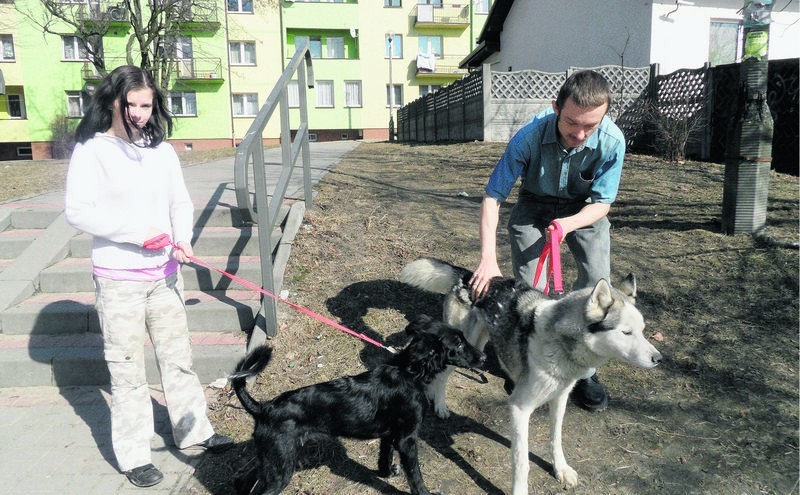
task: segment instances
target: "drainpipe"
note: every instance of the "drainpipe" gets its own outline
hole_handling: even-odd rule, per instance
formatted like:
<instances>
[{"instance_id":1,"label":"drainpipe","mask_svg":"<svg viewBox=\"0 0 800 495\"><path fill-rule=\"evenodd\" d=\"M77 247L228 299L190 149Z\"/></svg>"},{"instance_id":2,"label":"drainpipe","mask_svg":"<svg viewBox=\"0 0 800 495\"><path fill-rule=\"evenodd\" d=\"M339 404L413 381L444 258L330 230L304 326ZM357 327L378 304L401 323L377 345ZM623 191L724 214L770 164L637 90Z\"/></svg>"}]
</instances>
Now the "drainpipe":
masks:
<instances>
[{"instance_id":1,"label":"drainpipe","mask_svg":"<svg viewBox=\"0 0 800 495\"><path fill-rule=\"evenodd\" d=\"M230 37L228 19L229 21L229 14L226 5L223 5L223 10L225 17L225 32L227 60L227 73L228 95L228 103L230 119L230 131L232 148L236 148L235 125L232 104L232 77L230 51Z\"/></svg>"},{"instance_id":2,"label":"drainpipe","mask_svg":"<svg viewBox=\"0 0 800 495\"><path fill-rule=\"evenodd\" d=\"M744 49L740 66L737 116L735 128L727 143L726 151L722 217L722 229L725 234L757 233L765 227L772 149L773 122L767 103L769 27L773 0L745 0L743 9Z\"/></svg>"}]
</instances>

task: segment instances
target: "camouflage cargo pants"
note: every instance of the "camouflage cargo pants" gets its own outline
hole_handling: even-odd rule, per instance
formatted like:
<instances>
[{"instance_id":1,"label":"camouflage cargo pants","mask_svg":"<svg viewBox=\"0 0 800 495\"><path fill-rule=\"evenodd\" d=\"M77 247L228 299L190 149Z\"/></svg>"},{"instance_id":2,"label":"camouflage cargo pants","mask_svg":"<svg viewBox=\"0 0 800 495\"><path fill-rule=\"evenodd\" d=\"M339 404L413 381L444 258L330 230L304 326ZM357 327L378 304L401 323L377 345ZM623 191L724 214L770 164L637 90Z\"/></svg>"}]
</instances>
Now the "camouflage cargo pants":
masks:
<instances>
[{"instance_id":1,"label":"camouflage cargo pants","mask_svg":"<svg viewBox=\"0 0 800 495\"><path fill-rule=\"evenodd\" d=\"M214 433L206 414L207 406L203 388L192 369L191 345L183 296L183 280L179 272L157 282L116 281L95 276L96 306L104 339L104 354L111 377L111 414L112 444L120 470L125 471L151 462L151 441L155 433L153 411L150 394L145 374L145 333L149 333L156 355L175 444L181 449L202 442Z\"/></svg>"}]
</instances>

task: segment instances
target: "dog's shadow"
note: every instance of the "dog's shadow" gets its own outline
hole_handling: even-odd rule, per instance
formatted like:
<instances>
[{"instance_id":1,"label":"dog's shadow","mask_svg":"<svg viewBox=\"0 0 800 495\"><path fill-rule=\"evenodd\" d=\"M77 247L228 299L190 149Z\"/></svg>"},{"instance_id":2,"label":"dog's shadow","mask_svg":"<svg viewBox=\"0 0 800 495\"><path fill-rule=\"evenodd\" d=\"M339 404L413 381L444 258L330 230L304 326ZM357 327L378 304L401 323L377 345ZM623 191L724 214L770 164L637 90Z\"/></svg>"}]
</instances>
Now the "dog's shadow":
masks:
<instances>
[{"instance_id":1,"label":"dog's shadow","mask_svg":"<svg viewBox=\"0 0 800 495\"><path fill-rule=\"evenodd\" d=\"M455 464L487 494L503 495L505 493L474 468L469 460L465 459L461 453L453 447L456 442L455 437L461 435L472 433L493 441L507 448L509 461L511 444L510 440L471 418L457 414L451 411L449 418L445 420L439 419L430 409L427 414L420 433L420 437L440 454ZM529 452L529 461L537 465L543 470L553 474L553 466L543 459Z\"/></svg>"},{"instance_id":2,"label":"dog's shadow","mask_svg":"<svg viewBox=\"0 0 800 495\"><path fill-rule=\"evenodd\" d=\"M334 475L370 488L378 493L389 494L400 494L405 493L393 486L378 475L376 470L371 469L353 460L340 440L332 437L319 436L307 439L299 451L297 471L315 469L326 465ZM236 462L226 463L230 466L239 466L238 470L227 474L232 481L233 494L240 495L247 495L251 493L261 493L263 486L257 484L256 454L253 439L240 444L227 455ZM230 490L222 489L212 491L218 495L228 494ZM211 488L214 483L208 483L206 488Z\"/></svg>"},{"instance_id":3,"label":"dog's shadow","mask_svg":"<svg viewBox=\"0 0 800 495\"><path fill-rule=\"evenodd\" d=\"M382 335L365 323L364 318L371 309L391 309L400 312L409 321L419 314L427 314L436 319L441 319L443 296L424 291L395 280L384 279L354 283L344 288L336 295L326 300L326 307L343 325L368 337L393 347L402 347L410 340L401 327L389 336ZM365 366L369 369L386 362L390 356L385 350L368 344L360 353L360 357Z\"/></svg>"}]
</instances>

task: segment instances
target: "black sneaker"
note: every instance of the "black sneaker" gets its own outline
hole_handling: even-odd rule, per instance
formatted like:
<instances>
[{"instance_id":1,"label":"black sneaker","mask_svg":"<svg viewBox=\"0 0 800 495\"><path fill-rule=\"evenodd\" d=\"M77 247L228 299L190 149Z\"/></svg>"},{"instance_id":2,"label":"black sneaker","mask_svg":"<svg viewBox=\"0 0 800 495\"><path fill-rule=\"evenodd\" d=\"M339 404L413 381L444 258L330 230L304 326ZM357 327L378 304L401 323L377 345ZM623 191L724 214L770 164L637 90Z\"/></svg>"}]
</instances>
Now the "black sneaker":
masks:
<instances>
[{"instance_id":1,"label":"black sneaker","mask_svg":"<svg viewBox=\"0 0 800 495\"><path fill-rule=\"evenodd\" d=\"M591 378L578 380L571 393L572 398L582 407L587 410L593 412L598 412L606 409L608 402L608 396L604 386L600 382L596 374L589 377Z\"/></svg>"},{"instance_id":2,"label":"black sneaker","mask_svg":"<svg viewBox=\"0 0 800 495\"><path fill-rule=\"evenodd\" d=\"M146 465L140 466L128 471L124 472L129 481L137 487L149 487L157 484L163 480L163 474L152 464L148 464Z\"/></svg>"},{"instance_id":3,"label":"black sneaker","mask_svg":"<svg viewBox=\"0 0 800 495\"><path fill-rule=\"evenodd\" d=\"M234 439L228 436L215 433L210 437L196 446L204 448L208 451L215 453L223 452L231 448L235 445Z\"/></svg>"}]
</instances>

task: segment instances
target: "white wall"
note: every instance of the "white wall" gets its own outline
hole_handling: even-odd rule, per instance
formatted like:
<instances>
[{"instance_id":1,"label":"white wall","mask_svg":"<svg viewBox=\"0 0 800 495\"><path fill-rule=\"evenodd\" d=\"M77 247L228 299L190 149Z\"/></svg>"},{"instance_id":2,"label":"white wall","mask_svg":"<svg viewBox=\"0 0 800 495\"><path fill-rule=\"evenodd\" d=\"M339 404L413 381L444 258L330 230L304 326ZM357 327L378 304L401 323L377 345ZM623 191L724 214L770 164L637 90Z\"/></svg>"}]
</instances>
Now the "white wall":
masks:
<instances>
[{"instance_id":1,"label":"white wall","mask_svg":"<svg viewBox=\"0 0 800 495\"><path fill-rule=\"evenodd\" d=\"M695 1L695 6L681 5L675 10L676 6L675 2L654 2L652 17L651 62L660 64L660 74L667 74L683 68L700 68L708 61L710 20L723 20L740 21L743 17L737 12L745 3L739 0L718 0L716 1ZM798 0L779 0L773 10L773 22L770 29L769 59L793 58L800 56L800 25L798 11ZM775 9L783 9L782 13Z\"/></svg>"},{"instance_id":2,"label":"white wall","mask_svg":"<svg viewBox=\"0 0 800 495\"><path fill-rule=\"evenodd\" d=\"M649 65L649 34L650 11L649 2L638 0L561 0L557 2L546 2L539 0L516 0L505 22L501 38L501 53L488 60L496 71L506 71L510 65L514 70L533 69L548 72L559 72L567 70L569 66L590 67L620 63L620 53L624 52L624 64L630 68ZM626 49L625 44L629 32L630 38Z\"/></svg>"},{"instance_id":3,"label":"white wall","mask_svg":"<svg viewBox=\"0 0 800 495\"><path fill-rule=\"evenodd\" d=\"M501 52L492 55L486 62L491 64L494 71L534 69L547 72L562 72L571 66L588 67L620 63L620 53L624 51L624 66L639 67L659 62L661 74L666 74L682 68L700 68L708 61L708 52L710 21L723 19L741 21L742 15L736 12L744 6L744 0L693 0L695 5L680 5L674 13L677 3L673 0L561 0L555 4L541 0L516 0L505 22L501 38ZM770 59L792 58L800 57L800 0L775 0L770 36ZM630 38L626 49L625 42L629 31Z\"/></svg>"}]
</instances>

